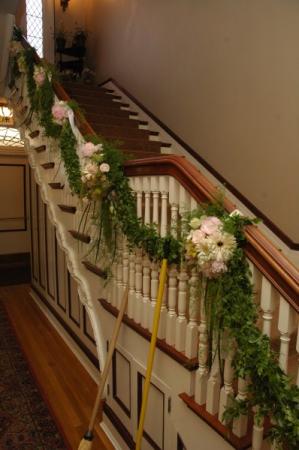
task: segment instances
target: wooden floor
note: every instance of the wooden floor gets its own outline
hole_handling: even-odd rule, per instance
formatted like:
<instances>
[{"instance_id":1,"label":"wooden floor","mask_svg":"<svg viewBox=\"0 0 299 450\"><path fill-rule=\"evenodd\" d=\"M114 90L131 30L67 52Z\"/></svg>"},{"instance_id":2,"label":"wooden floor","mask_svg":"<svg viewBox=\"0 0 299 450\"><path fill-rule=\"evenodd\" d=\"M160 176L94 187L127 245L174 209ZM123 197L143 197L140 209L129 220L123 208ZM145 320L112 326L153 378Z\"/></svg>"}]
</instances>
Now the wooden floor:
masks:
<instances>
[{"instance_id":1,"label":"wooden floor","mask_svg":"<svg viewBox=\"0 0 299 450\"><path fill-rule=\"evenodd\" d=\"M0 287L0 298L5 306L12 324L30 367L45 400L70 450L76 450L83 435L86 430L96 392L96 384L45 317L29 295L29 285L24 285ZM97 426L93 450L110 450L114 449L110 442L99 426Z\"/></svg>"}]
</instances>

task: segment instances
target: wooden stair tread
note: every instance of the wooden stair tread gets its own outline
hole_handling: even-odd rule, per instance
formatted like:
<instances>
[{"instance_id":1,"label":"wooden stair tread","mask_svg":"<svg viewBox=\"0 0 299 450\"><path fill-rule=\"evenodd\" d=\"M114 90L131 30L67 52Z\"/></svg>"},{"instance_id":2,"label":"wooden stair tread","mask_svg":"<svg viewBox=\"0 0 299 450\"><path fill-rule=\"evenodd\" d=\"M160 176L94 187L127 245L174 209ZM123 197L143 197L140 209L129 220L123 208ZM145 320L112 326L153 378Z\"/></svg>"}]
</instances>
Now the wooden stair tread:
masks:
<instances>
[{"instance_id":1,"label":"wooden stair tread","mask_svg":"<svg viewBox=\"0 0 299 450\"><path fill-rule=\"evenodd\" d=\"M59 190L64 188L64 185L59 182L50 182L52 183L48 183L48 184L51 188L55 190Z\"/></svg>"},{"instance_id":2,"label":"wooden stair tread","mask_svg":"<svg viewBox=\"0 0 299 450\"><path fill-rule=\"evenodd\" d=\"M115 96L110 96L106 94L106 96L104 97L98 98L94 96L90 97L76 94L72 96L79 104L92 105L105 105L109 106L113 108L125 107L129 107L129 105L130 104L119 101L113 101L114 97ZM119 100L116 97L115 100Z\"/></svg>"},{"instance_id":3,"label":"wooden stair tread","mask_svg":"<svg viewBox=\"0 0 299 450\"><path fill-rule=\"evenodd\" d=\"M97 105L91 105L80 102L80 106L84 113L84 111L85 111L97 113L102 113L106 115L112 116L116 116L125 117L129 118L129 116L138 116L138 113L133 111L117 108L99 104ZM119 105L121 105L120 102Z\"/></svg>"},{"instance_id":4,"label":"wooden stair tread","mask_svg":"<svg viewBox=\"0 0 299 450\"><path fill-rule=\"evenodd\" d=\"M94 264L90 263L92 262L86 260L82 261L82 263L86 268L88 270L95 274L101 278L106 280L108 276L107 272L103 270Z\"/></svg>"},{"instance_id":5,"label":"wooden stair tread","mask_svg":"<svg viewBox=\"0 0 299 450\"><path fill-rule=\"evenodd\" d=\"M69 233L77 240L87 244L89 243L91 239L89 235L79 232L75 230L69 230Z\"/></svg>"},{"instance_id":6,"label":"wooden stair tread","mask_svg":"<svg viewBox=\"0 0 299 450\"><path fill-rule=\"evenodd\" d=\"M132 138L136 139L143 138L147 140L151 136L158 136L159 134L158 132L154 132L147 130L141 130L137 128L136 129L132 128L123 127L112 125L101 125L97 123L91 121L89 122L93 129L108 138L113 139Z\"/></svg>"},{"instance_id":7,"label":"wooden stair tread","mask_svg":"<svg viewBox=\"0 0 299 450\"><path fill-rule=\"evenodd\" d=\"M72 214L75 214L76 212L76 207L74 206L67 205L61 204L56 205L64 212Z\"/></svg>"},{"instance_id":8,"label":"wooden stair tread","mask_svg":"<svg viewBox=\"0 0 299 450\"><path fill-rule=\"evenodd\" d=\"M102 126L111 126L126 127L136 129L138 129L138 125L148 126L148 122L140 120L133 119L123 116L119 116L107 115L99 113L94 113L87 111L85 114L87 121L96 123Z\"/></svg>"},{"instance_id":9,"label":"wooden stair tread","mask_svg":"<svg viewBox=\"0 0 299 450\"><path fill-rule=\"evenodd\" d=\"M40 165L46 170L53 169L55 167L55 163L53 162L46 162L48 163L44 163Z\"/></svg>"}]
</instances>

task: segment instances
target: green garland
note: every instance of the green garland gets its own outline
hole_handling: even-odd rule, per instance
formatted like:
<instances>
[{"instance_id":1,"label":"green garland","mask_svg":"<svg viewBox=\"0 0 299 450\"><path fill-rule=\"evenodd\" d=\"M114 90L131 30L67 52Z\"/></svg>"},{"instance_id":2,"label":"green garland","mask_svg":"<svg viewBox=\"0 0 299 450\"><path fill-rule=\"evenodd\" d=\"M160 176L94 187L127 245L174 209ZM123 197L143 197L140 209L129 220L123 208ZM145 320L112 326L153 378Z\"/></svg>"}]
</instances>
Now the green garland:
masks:
<instances>
[{"instance_id":1,"label":"green garland","mask_svg":"<svg viewBox=\"0 0 299 450\"><path fill-rule=\"evenodd\" d=\"M228 423L241 414L247 413L249 407L257 407L256 421L261 420L263 416L268 415L272 418L274 423L270 433L277 443L291 450L296 450L299 446L299 389L290 383L289 379L279 367L276 354L271 350L269 339L256 327L257 312L253 297L253 291L250 281L250 271L242 248L245 242L243 227L249 222L237 216L232 220L226 220L228 215L219 202L213 205L201 206L202 212L208 215L215 215L225 222L226 230L234 235L238 242L238 247L228 267L228 271L218 278L208 280L205 297L210 343L215 330L221 336L228 331L230 340L236 343L236 351L233 363L237 376L251 379L247 400L243 401L232 398L230 407L225 411L224 416ZM107 242L114 253L116 236L119 230L126 236L130 247L142 248L154 261L167 258L170 263L179 263L184 257L183 239L176 239L170 234L163 238L158 235L155 226L142 224L136 213L136 205L135 198L123 169L124 157L112 144L93 136L89 140L103 144L104 159L110 166L110 171L107 175L111 187L103 195L100 201L93 201L93 212L99 231L99 240ZM58 140L70 187L78 195L82 195L81 169L76 150L77 142L68 123L62 126L53 122L51 111L54 100L53 84L49 81L37 89L33 77L34 65L33 50L25 50L27 69L27 87L32 109L38 114L40 123L45 129L47 135ZM17 78L16 59L12 63L12 71L11 82ZM214 356L210 350L209 359L210 365ZM91 202L86 210L90 210ZM220 350L218 356L221 361Z\"/></svg>"}]
</instances>

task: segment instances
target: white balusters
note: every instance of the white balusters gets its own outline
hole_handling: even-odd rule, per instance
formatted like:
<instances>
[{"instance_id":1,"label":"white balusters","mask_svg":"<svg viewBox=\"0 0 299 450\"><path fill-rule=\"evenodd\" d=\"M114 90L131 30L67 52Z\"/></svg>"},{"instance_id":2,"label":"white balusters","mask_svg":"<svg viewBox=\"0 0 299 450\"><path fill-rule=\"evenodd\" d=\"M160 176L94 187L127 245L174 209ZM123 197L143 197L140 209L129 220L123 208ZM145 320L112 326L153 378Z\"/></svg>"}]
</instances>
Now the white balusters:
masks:
<instances>
[{"instance_id":1,"label":"white balusters","mask_svg":"<svg viewBox=\"0 0 299 450\"><path fill-rule=\"evenodd\" d=\"M117 296L117 300L116 303L117 307L120 307L122 297L123 287L123 256L122 252L123 246L122 236L118 236L117 239L117 246L116 259L117 263L116 274Z\"/></svg>"},{"instance_id":2,"label":"white balusters","mask_svg":"<svg viewBox=\"0 0 299 450\"><path fill-rule=\"evenodd\" d=\"M288 372L288 361L289 351L290 335L294 330L296 322L295 321L296 319L295 312L290 305L284 298L280 297L279 316L278 323L278 327L280 334L280 345L279 360L279 364L282 370L286 373Z\"/></svg>"},{"instance_id":3,"label":"white balusters","mask_svg":"<svg viewBox=\"0 0 299 450\"><path fill-rule=\"evenodd\" d=\"M230 347L224 354L225 359L224 366L224 384L221 390L220 394L219 415L219 419L221 423L225 424L225 421L223 419L223 414L228 406L229 406L232 398L234 394L233 386L234 370L232 366L232 362L234 354L234 348L232 347L232 343L227 342Z\"/></svg>"},{"instance_id":4,"label":"white balusters","mask_svg":"<svg viewBox=\"0 0 299 450\"><path fill-rule=\"evenodd\" d=\"M246 435L247 431L248 419L248 415L243 414L245 415L241 415L233 421L233 432L236 436L240 438ZM247 381L239 377L238 382L238 392L237 399L243 401L241 400L246 400L247 396Z\"/></svg>"},{"instance_id":5,"label":"white balusters","mask_svg":"<svg viewBox=\"0 0 299 450\"><path fill-rule=\"evenodd\" d=\"M127 314L129 318L133 318L134 314L135 300L135 253L131 251L129 258L129 288L128 301Z\"/></svg>"},{"instance_id":6,"label":"white balusters","mask_svg":"<svg viewBox=\"0 0 299 450\"><path fill-rule=\"evenodd\" d=\"M150 286L151 298L150 310L149 319L149 329L152 330L153 320L157 297L159 280L159 268L157 263L153 262L151 265L151 288Z\"/></svg>"},{"instance_id":7,"label":"white balusters","mask_svg":"<svg viewBox=\"0 0 299 450\"><path fill-rule=\"evenodd\" d=\"M177 293L177 274L176 265L171 266L169 271L168 286L168 309L166 325L166 342L170 345L175 345L175 330L177 314L176 315Z\"/></svg>"},{"instance_id":8,"label":"white balusters","mask_svg":"<svg viewBox=\"0 0 299 450\"><path fill-rule=\"evenodd\" d=\"M262 317L263 319L263 325L262 329L264 334L266 334L270 339L271 335L271 325L273 317L273 312L276 306L276 299L272 291L272 287L269 281L264 277L262 278L261 293L261 307L263 311Z\"/></svg>"},{"instance_id":9,"label":"white balusters","mask_svg":"<svg viewBox=\"0 0 299 450\"><path fill-rule=\"evenodd\" d=\"M187 326L186 337L186 342L185 353L188 358L195 358L197 355L198 331L198 325L197 327L199 307L198 290L199 275L196 268L193 267L191 277L189 281L190 290L189 303L189 322Z\"/></svg>"},{"instance_id":10,"label":"white balusters","mask_svg":"<svg viewBox=\"0 0 299 450\"><path fill-rule=\"evenodd\" d=\"M141 324L145 328L149 328L150 299L150 262L148 256L144 254L143 261L142 299ZM143 180L143 188L145 201L144 210L144 224L146 225L150 224L150 201L151 197L150 188L150 180L147 176Z\"/></svg>"},{"instance_id":11,"label":"white balusters","mask_svg":"<svg viewBox=\"0 0 299 450\"><path fill-rule=\"evenodd\" d=\"M209 378L207 384L207 396L206 409L209 413L213 415L218 413L219 408L220 388L220 381L221 383L220 375L219 356L217 346L218 336L215 334L213 337L213 341L212 345L213 349L213 360Z\"/></svg>"},{"instance_id":12,"label":"white balusters","mask_svg":"<svg viewBox=\"0 0 299 450\"><path fill-rule=\"evenodd\" d=\"M208 352L208 341L207 328L205 304L206 279L203 279L202 282L201 294L200 307L200 324L198 328L199 334L198 355L199 367L196 373L195 399L198 404L202 405L206 403L207 389L208 370L207 366Z\"/></svg>"},{"instance_id":13,"label":"white balusters","mask_svg":"<svg viewBox=\"0 0 299 450\"><path fill-rule=\"evenodd\" d=\"M181 269L179 276L178 291L178 315L176 320L175 339L175 349L181 352L185 351L186 329L187 325L186 310L187 312L188 286L187 282L188 280L188 275L184 264Z\"/></svg>"},{"instance_id":14,"label":"white balusters","mask_svg":"<svg viewBox=\"0 0 299 450\"><path fill-rule=\"evenodd\" d=\"M167 235L168 227L168 216L167 212L168 208L168 177L159 177L159 189L161 193L161 214L160 233L161 237L165 237ZM165 285L164 292L161 309L160 317L160 321L158 333L158 337L163 340L166 336L166 330L167 304L168 290L167 286L168 280L167 280Z\"/></svg>"},{"instance_id":15,"label":"white balusters","mask_svg":"<svg viewBox=\"0 0 299 450\"><path fill-rule=\"evenodd\" d=\"M258 412L257 408L253 408L255 409L255 413L253 426L252 435L252 450L260 450L262 449L264 434L264 427L263 425L264 419L258 416L257 412ZM256 419L259 417L259 420Z\"/></svg>"},{"instance_id":16,"label":"white balusters","mask_svg":"<svg viewBox=\"0 0 299 450\"><path fill-rule=\"evenodd\" d=\"M142 252L141 248L136 250L135 267L135 299L134 314L134 318L135 322L139 323L141 322L142 304ZM142 180L138 176L135 180L135 184L137 204L137 215L141 220L142 216Z\"/></svg>"}]
</instances>

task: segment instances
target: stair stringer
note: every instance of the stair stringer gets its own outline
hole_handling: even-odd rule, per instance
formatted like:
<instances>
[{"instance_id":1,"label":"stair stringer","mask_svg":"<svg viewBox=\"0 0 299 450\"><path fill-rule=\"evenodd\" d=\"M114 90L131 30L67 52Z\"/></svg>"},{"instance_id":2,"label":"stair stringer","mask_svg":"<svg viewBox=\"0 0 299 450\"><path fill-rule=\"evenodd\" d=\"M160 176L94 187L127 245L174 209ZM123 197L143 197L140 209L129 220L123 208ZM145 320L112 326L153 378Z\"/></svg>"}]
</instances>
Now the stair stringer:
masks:
<instances>
[{"instance_id":1,"label":"stair stringer","mask_svg":"<svg viewBox=\"0 0 299 450\"><path fill-rule=\"evenodd\" d=\"M36 155L32 144L42 145L46 143L46 139L41 138L35 139L30 139L28 130L24 130L25 139L25 145L27 152L30 166L33 170L35 181L39 185L42 200L47 206L48 216L50 221L56 229L57 242L66 255L66 262L68 270L77 283L79 297L81 302L85 307L90 320L94 335L100 367L104 367L106 351L106 340L103 334L103 328L100 321L100 313L101 307L97 300L104 288L100 280L88 277L85 269L82 263L72 237L62 220L62 216L55 201L55 197L52 190L49 186L42 171L43 170L38 161L38 156ZM35 129L39 129L41 135L43 131L36 125ZM63 181L66 184L66 174ZM60 168L60 172L65 171Z\"/></svg>"}]
</instances>

